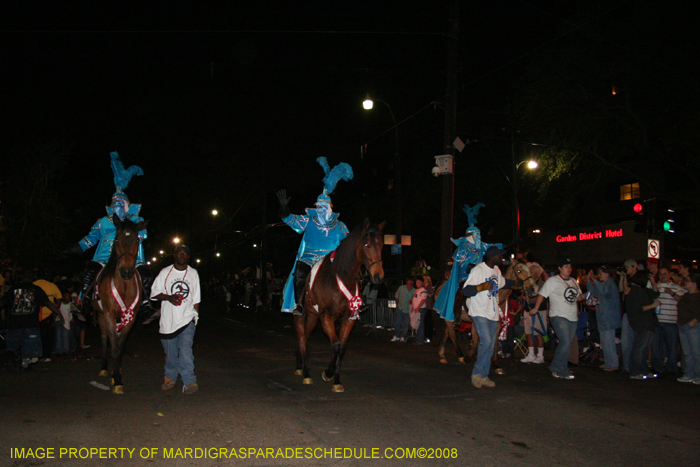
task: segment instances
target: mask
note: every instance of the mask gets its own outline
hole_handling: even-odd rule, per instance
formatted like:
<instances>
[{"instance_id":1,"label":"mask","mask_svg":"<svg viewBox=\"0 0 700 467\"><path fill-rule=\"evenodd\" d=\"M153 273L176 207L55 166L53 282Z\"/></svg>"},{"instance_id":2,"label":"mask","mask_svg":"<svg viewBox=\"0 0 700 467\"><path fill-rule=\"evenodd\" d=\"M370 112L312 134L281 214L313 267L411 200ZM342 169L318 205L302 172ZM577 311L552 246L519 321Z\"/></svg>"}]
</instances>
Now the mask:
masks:
<instances>
[{"instance_id":1,"label":"mask","mask_svg":"<svg viewBox=\"0 0 700 467\"><path fill-rule=\"evenodd\" d=\"M114 214L118 216L120 220L124 220L126 216L128 209L128 203L122 199L116 198L113 203L113 208Z\"/></svg>"},{"instance_id":2,"label":"mask","mask_svg":"<svg viewBox=\"0 0 700 467\"><path fill-rule=\"evenodd\" d=\"M327 224L330 220L332 213L332 208L326 204L317 205L316 209L319 219L323 224Z\"/></svg>"}]
</instances>

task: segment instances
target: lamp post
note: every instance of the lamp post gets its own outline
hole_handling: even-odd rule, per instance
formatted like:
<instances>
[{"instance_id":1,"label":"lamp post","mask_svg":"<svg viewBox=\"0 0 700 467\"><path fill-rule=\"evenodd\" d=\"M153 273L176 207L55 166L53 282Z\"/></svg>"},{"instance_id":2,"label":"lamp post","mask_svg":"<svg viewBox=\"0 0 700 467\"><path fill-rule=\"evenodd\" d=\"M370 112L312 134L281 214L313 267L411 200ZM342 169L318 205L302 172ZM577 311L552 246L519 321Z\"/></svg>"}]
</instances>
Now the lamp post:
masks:
<instances>
[{"instance_id":1,"label":"lamp post","mask_svg":"<svg viewBox=\"0 0 700 467\"><path fill-rule=\"evenodd\" d=\"M512 182L513 190L514 216L513 221L513 243L515 246L515 254L517 258L518 248L517 242L520 236L520 214L518 197L517 178L517 171L522 164L527 163L528 169L532 170L538 167L537 161L533 160L524 160L517 163L515 161L515 153L513 148L512 154L513 158Z\"/></svg>"},{"instance_id":2,"label":"lamp post","mask_svg":"<svg viewBox=\"0 0 700 467\"><path fill-rule=\"evenodd\" d=\"M380 99L376 99L376 101L386 106L390 113L393 125L395 140L395 154L394 158L395 172L395 182L394 187L396 196L397 208L397 229L396 236L400 249L402 244L402 207L401 184L401 160L399 146L399 138L396 120L392 109L388 103ZM402 280L402 270L401 249L397 255L397 274L400 285ZM367 94L363 104L364 110L372 110L374 106L374 100Z\"/></svg>"}]
</instances>

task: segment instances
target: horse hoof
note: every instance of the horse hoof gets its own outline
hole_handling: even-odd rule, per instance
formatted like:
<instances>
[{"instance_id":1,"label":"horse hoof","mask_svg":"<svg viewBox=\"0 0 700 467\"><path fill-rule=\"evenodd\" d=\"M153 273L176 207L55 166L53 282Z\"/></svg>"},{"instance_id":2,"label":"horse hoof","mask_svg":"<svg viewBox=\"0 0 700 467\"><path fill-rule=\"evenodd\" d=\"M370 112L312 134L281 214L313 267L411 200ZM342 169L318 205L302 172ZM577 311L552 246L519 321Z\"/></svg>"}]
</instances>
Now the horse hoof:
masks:
<instances>
[{"instance_id":1,"label":"horse hoof","mask_svg":"<svg viewBox=\"0 0 700 467\"><path fill-rule=\"evenodd\" d=\"M106 370L101 370L98 376L102 377L106 377L109 376L109 372Z\"/></svg>"},{"instance_id":2,"label":"horse hoof","mask_svg":"<svg viewBox=\"0 0 700 467\"><path fill-rule=\"evenodd\" d=\"M299 369L295 370L294 374L298 376L299 376L303 375L303 371L302 369Z\"/></svg>"},{"instance_id":3,"label":"horse hoof","mask_svg":"<svg viewBox=\"0 0 700 467\"><path fill-rule=\"evenodd\" d=\"M339 384L335 385L333 385L332 392L340 393L344 392L344 388L343 385Z\"/></svg>"},{"instance_id":4,"label":"horse hoof","mask_svg":"<svg viewBox=\"0 0 700 467\"><path fill-rule=\"evenodd\" d=\"M502 368L498 368L494 370L496 374L500 375L504 375L505 374L505 370Z\"/></svg>"},{"instance_id":5,"label":"horse hoof","mask_svg":"<svg viewBox=\"0 0 700 467\"><path fill-rule=\"evenodd\" d=\"M459 363L465 364L466 362L464 357L459 357L458 359Z\"/></svg>"},{"instance_id":6,"label":"horse hoof","mask_svg":"<svg viewBox=\"0 0 700 467\"><path fill-rule=\"evenodd\" d=\"M333 379L333 377L327 377L325 372L326 371L322 372L322 377L323 381L328 382L332 381Z\"/></svg>"},{"instance_id":7,"label":"horse hoof","mask_svg":"<svg viewBox=\"0 0 700 467\"><path fill-rule=\"evenodd\" d=\"M122 385L118 386L114 386L111 391L115 394L124 394L124 386Z\"/></svg>"},{"instance_id":8,"label":"horse hoof","mask_svg":"<svg viewBox=\"0 0 700 467\"><path fill-rule=\"evenodd\" d=\"M444 364L448 364L449 363L447 359L445 358L441 358L440 361L440 363Z\"/></svg>"},{"instance_id":9,"label":"horse hoof","mask_svg":"<svg viewBox=\"0 0 700 467\"><path fill-rule=\"evenodd\" d=\"M313 380L310 378L304 378L303 380L303 384L306 385L308 385L313 384Z\"/></svg>"}]
</instances>

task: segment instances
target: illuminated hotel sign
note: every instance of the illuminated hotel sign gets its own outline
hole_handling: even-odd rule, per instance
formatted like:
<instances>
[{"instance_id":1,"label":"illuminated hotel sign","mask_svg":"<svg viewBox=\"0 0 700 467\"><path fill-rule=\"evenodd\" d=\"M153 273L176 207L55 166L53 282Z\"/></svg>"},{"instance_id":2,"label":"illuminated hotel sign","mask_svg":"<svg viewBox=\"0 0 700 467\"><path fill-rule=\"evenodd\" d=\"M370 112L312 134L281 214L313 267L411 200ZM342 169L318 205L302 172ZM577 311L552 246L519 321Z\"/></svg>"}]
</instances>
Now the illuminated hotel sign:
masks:
<instances>
[{"instance_id":1,"label":"illuminated hotel sign","mask_svg":"<svg viewBox=\"0 0 700 467\"><path fill-rule=\"evenodd\" d=\"M622 228L615 230L611 230L609 229L590 232L579 232L575 234L557 235L555 239L557 243L571 242L602 239L606 238L623 237L623 229Z\"/></svg>"}]
</instances>

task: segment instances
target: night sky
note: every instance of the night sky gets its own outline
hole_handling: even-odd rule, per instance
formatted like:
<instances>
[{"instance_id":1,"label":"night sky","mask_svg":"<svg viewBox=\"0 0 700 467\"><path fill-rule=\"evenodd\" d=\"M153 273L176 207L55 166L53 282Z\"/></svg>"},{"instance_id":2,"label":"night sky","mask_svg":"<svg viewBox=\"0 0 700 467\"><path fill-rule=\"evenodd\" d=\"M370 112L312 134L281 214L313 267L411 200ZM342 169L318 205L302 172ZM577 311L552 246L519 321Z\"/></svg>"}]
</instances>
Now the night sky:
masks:
<instances>
[{"instance_id":1,"label":"night sky","mask_svg":"<svg viewBox=\"0 0 700 467\"><path fill-rule=\"evenodd\" d=\"M166 11L145 5L130 9L60 3L49 8L25 7L3 12L0 98L4 112L1 147L4 163L41 148L60 155L62 167L54 181L57 200L66 207L72 225L65 230L65 246L80 239L102 212L114 190L108 152L118 150L125 165L140 164L146 175L135 178L127 191L132 201L143 204L142 216L150 221L148 248L162 248L176 232L203 252L212 247L213 236L243 258L243 240L253 242L266 206L266 223L278 223L275 190L285 188L292 197L291 208L296 214L312 204L322 188L323 173L315 157L326 156L332 165L348 161L356 171L353 183L340 182L333 198L336 210L350 227L368 216L375 222L391 218L394 202L386 188L396 144L389 112L378 102L370 113L360 107L366 93L389 103L396 117L404 171L405 203L417 209L405 230L417 236L413 255L436 257L439 244L440 183L429 175L436 155L443 153L447 1L415 6L386 6L381 2L329 4L315 8L292 6L292 2L260 2L213 7L191 4ZM577 7L561 1L499 2L461 2L460 15L458 134L464 141L498 133L516 82L532 54L547 48L571 30ZM460 231L465 225L460 205L480 202L478 183L508 187L501 173L509 162L509 144L493 140L487 148L469 149L456 160L460 169L476 158L481 175L468 175L467 169L457 178L455 228ZM651 18L651 2L602 2L588 11L585 26L603 35L627 18ZM287 228L275 227L268 232L281 248L271 252L271 260L289 264L300 239ZM491 235L509 238L508 224ZM215 221L209 213L215 207L224 215Z\"/></svg>"}]
</instances>

